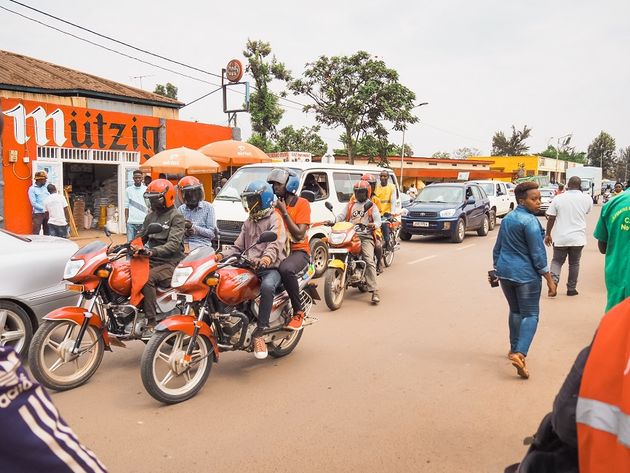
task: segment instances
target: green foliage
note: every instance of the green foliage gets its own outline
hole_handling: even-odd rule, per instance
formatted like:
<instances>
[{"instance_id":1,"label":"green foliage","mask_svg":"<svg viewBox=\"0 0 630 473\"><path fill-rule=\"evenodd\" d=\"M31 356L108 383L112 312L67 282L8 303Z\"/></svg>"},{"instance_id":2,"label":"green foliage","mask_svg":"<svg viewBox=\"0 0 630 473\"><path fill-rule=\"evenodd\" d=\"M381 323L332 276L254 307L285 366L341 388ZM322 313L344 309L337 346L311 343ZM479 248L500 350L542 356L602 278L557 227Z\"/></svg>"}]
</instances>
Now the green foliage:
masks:
<instances>
[{"instance_id":1,"label":"green foliage","mask_svg":"<svg viewBox=\"0 0 630 473\"><path fill-rule=\"evenodd\" d=\"M616 144L614 138L606 132L602 131L599 134L588 147L587 156L588 165L602 167L602 173L605 178L614 178L615 170L615 154Z\"/></svg>"},{"instance_id":2,"label":"green foliage","mask_svg":"<svg viewBox=\"0 0 630 473\"><path fill-rule=\"evenodd\" d=\"M168 81L165 85L157 84L153 93L166 97L174 99L177 99L178 88L169 82Z\"/></svg>"},{"instance_id":3,"label":"green foliage","mask_svg":"<svg viewBox=\"0 0 630 473\"><path fill-rule=\"evenodd\" d=\"M385 167L389 167L389 161L388 157L401 155L401 147L389 141L387 136L366 135L359 139L354 147L355 156L369 157L367 162ZM344 134L338 139L343 143L346 148L336 149L332 150L335 156L348 156L348 136ZM405 156L413 156L413 150L409 144L405 144Z\"/></svg>"},{"instance_id":4,"label":"green foliage","mask_svg":"<svg viewBox=\"0 0 630 473\"><path fill-rule=\"evenodd\" d=\"M477 148L473 147L463 147L455 150L452 155L452 158L457 159L466 159L472 156L477 156L481 155L481 151Z\"/></svg>"},{"instance_id":5,"label":"green foliage","mask_svg":"<svg viewBox=\"0 0 630 473\"><path fill-rule=\"evenodd\" d=\"M630 146L619 149L617 155L614 172L615 179L624 183L627 183L629 178L630 164Z\"/></svg>"},{"instance_id":6,"label":"green foliage","mask_svg":"<svg viewBox=\"0 0 630 473\"><path fill-rule=\"evenodd\" d=\"M502 131L496 132L492 139L492 156L518 156L526 154L529 150L529 146L525 144L525 140L530 137L531 129L525 125L522 130L517 131L514 125L512 125L512 136L508 139Z\"/></svg>"},{"instance_id":7,"label":"green foliage","mask_svg":"<svg viewBox=\"0 0 630 473\"><path fill-rule=\"evenodd\" d=\"M254 133L247 142L257 147L266 153L277 152L275 144L272 140L261 135Z\"/></svg>"},{"instance_id":8,"label":"green foliage","mask_svg":"<svg viewBox=\"0 0 630 473\"><path fill-rule=\"evenodd\" d=\"M433 158L446 159L450 159L451 155L447 152L439 151L434 153L433 153L431 157Z\"/></svg>"},{"instance_id":9,"label":"green foliage","mask_svg":"<svg viewBox=\"0 0 630 473\"><path fill-rule=\"evenodd\" d=\"M291 76L284 64L278 61L274 55L269 61L268 57L271 53L270 43L258 40L248 40L243 54L248 60L247 71L253 76L256 89L250 96L250 115L253 132L265 139L269 136L273 136L284 112L278 103L278 96L270 90L270 83L275 79L289 82Z\"/></svg>"},{"instance_id":10,"label":"green foliage","mask_svg":"<svg viewBox=\"0 0 630 473\"><path fill-rule=\"evenodd\" d=\"M347 138L345 145L351 164L356 153L359 140L366 135L374 135L378 139L382 139L384 127L381 122L386 121L393 123L395 130L402 130L408 123L415 123L418 119L410 113L416 96L411 90L400 84L398 74L395 70L387 68L385 63L364 51L360 51L350 56L321 56L314 62L307 64L302 78L290 82L289 87L295 94L303 94L309 97L314 103L304 107L304 111L314 111L318 122L328 126L342 127Z\"/></svg>"},{"instance_id":11,"label":"green foliage","mask_svg":"<svg viewBox=\"0 0 630 473\"><path fill-rule=\"evenodd\" d=\"M327 146L323 139L317 134L320 130L320 126L306 127L295 129L290 125L283 128L277 133L276 142L276 148L280 151L291 151L308 152L315 156L321 156L325 154L327 150Z\"/></svg>"},{"instance_id":12,"label":"green foliage","mask_svg":"<svg viewBox=\"0 0 630 473\"><path fill-rule=\"evenodd\" d=\"M549 145L546 150L537 154L540 156L557 159L584 164L586 163L586 152L578 152L572 147L563 147L557 148L551 145Z\"/></svg>"}]
</instances>

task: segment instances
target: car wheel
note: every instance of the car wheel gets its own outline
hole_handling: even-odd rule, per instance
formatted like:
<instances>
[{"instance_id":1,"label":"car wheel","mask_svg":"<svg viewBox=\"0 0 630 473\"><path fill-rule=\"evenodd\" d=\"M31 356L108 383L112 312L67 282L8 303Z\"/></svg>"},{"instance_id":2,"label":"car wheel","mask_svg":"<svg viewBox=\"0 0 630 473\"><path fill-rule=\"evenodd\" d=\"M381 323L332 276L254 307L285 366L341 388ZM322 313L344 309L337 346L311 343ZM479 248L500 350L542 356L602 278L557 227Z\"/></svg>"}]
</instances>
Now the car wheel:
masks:
<instances>
[{"instance_id":1,"label":"car wheel","mask_svg":"<svg viewBox=\"0 0 630 473\"><path fill-rule=\"evenodd\" d=\"M460 243L464 240L465 234L465 223L464 221L461 217L457 222L454 230L452 235L451 236L451 242L456 243Z\"/></svg>"},{"instance_id":2,"label":"car wheel","mask_svg":"<svg viewBox=\"0 0 630 473\"><path fill-rule=\"evenodd\" d=\"M402 241L408 241L410 240L412 235L404 230L401 229L400 232L399 236Z\"/></svg>"},{"instance_id":3,"label":"car wheel","mask_svg":"<svg viewBox=\"0 0 630 473\"><path fill-rule=\"evenodd\" d=\"M321 239L317 238L313 238L310 242L310 251L314 266L314 278L318 278L322 276L325 272L327 268L328 258L328 247Z\"/></svg>"},{"instance_id":4,"label":"car wheel","mask_svg":"<svg viewBox=\"0 0 630 473\"><path fill-rule=\"evenodd\" d=\"M495 210L494 208L490 210L489 217L489 230L492 231L496 226L496 222L497 218L496 213L496 208Z\"/></svg>"},{"instance_id":5,"label":"car wheel","mask_svg":"<svg viewBox=\"0 0 630 473\"><path fill-rule=\"evenodd\" d=\"M482 223L477 232L479 236L487 236L489 231L489 219L487 214L483 218Z\"/></svg>"},{"instance_id":6,"label":"car wheel","mask_svg":"<svg viewBox=\"0 0 630 473\"><path fill-rule=\"evenodd\" d=\"M33 332L32 323L26 311L21 307L13 302L5 301L0 301L0 346L10 346L22 357L26 355L32 338Z\"/></svg>"}]
</instances>

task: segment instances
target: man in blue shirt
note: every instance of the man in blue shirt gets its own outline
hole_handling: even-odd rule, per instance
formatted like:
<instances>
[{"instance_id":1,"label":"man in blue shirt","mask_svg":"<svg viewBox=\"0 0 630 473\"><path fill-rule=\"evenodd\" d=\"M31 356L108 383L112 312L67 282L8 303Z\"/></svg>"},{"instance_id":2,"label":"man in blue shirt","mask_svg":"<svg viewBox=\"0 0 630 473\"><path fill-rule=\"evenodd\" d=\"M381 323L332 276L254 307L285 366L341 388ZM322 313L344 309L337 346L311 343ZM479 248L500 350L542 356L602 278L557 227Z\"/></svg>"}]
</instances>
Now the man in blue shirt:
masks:
<instances>
[{"instance_id":1,"label":"man in blue shirt","mask_svg":"<svg viewBox=\"0 0 630 473\"><path fill-rule=\"evenodd\" d=\"M34 177L35 183L29 188L28 193L33 212L32 217L32 234L37 235L43 228L43 235L49 235L48 224L48 217L44 205L44 200L50 195L46 187L47 175L46 171L37 171Z\"/></svg>"},{"instance_id":2,"label":"man in blue shirt","mask_svg":"<svg viewBox=\"0 0 630 473\"><path fill-rule=\"evenodd\" d=\"M199 180L192 176L186 176L180 180L177 187L180 201L184 202L178 209L186 220L185 242L191 250L201 246L211 246L217 232L215 212L212 205L208 202L204 200L204 192L203 187Z\"/></svg>"},{"instance_id":3,"label":"man in blue shirt","mask_svg":"<svg viewBox=\"0 0 630 473\"><path fill-rule=\"evenodd\" d=\"M147 212L147 208L145 203L144 196L147 187L143 182L143 173L136 169L133 173L133 185L126 188L124 207L127 226L127 240L131 241L141 232Z\"/></svg>"}]
</instances>

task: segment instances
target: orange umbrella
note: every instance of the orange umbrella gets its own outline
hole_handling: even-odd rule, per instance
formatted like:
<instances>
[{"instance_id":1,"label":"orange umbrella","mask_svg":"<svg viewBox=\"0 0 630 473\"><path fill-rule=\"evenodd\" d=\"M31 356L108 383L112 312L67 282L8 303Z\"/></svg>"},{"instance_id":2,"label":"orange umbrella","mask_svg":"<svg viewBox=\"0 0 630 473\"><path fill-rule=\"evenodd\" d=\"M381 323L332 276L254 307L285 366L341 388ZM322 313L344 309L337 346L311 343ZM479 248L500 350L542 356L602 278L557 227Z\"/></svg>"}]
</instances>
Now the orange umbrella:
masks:
<instances>
[{"instance_id":1,"label":"orange umbrella","mask_svg":"<svg viewBox=\"0 0 630 473\"><path fill-rule=\"evenodd\" d=\"M200 148L199 151L223 166L239 166L247 164L266 162L272 162L271 158L258 148L246 142L231 140L224 140L208 144Z\"/></svg>"},{"instance_id":2,"label":"orange umbrella","mask_svg":"<svg viewBox=\"0 0 630 473\"><path fill-rule=\"evenodd\" d=\"M169 149L156 154L140 166L140 170L144 172L153 172L175 174L204 174L217 173L220 169L220 165L212 159L198 151L189 148L181 147L182 148Z\"/></svg>"}]
</instances>

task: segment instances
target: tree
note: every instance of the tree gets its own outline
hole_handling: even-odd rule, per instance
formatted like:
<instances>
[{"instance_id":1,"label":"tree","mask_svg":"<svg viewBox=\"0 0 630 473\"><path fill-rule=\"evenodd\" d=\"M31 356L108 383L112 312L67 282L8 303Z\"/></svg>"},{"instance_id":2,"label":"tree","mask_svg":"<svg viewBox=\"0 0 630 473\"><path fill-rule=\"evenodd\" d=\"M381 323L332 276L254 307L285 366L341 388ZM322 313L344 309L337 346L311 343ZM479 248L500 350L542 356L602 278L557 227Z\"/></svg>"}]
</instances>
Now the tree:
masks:
<instances>
[{"instance_id":1,"label":"tree","mask_svg":"<svg viewBox=\"0 0 630 473\"><path fill-rule=\"evenodd\" d=\"M248 60L247 72L251 73L254 79L256 90L250 94L250 115L253 132L266 140L269 136L273 136L284 112L278 104L278 96L270 90L270 84L274 79L286 81L290 80L291 76L284 64L278 61L274 55L271 60L267 59L271 52L270 43L258 40L247 39L246 49L242 52Z\"/></svg>"},{"instance_id":2,"label":"tree","mask_svg":"<svg viewBox=\"0 0 630 473\"><path fill-rule=\"evenodd\" d=\"M328 126L341 127L348 138L345 144L350 164L354 162L355 149L361 137L369 134L380 135L381 121L393 122L395 130L402 130L407 124L416 122L418 118L411 114L416 94L398 82L399 77L396 71L388 68L384 62L363 51L359 51L351 56L321 56L315 62L307 64L302 78L291 82L288 87L296 94L304 94L315 102L304 107L304 111L314 111L318 122Z\"/></svg>"},{"instance_id":3,"label":"tree","mask_svg":"<svg viewBox=\"0 0 630 473\"><path fill-rule=\"evenodd\" d=\"M562 145L557 150L555 146L549 145L546 150L537 154L540 156L574 162L583 164L586 163L586 152L580 152L576 151L574 147L564 148L564 150Z\"/></svg>"},{"instance_id":4,"label":"tree","mask_svg":"<svg viewBox=\"0 0 630 473\"><path fill-rule=\"evenodd\" d=\"M359 156L368 157L368 162L376 164L385 167L389 167L389 161L388 157L401 155L401 146L388 141L387 136L376 136L371 134L365 135L355 144L355 156ZM336 156L348 156L347 144L348 140L344 133L339 139L346 147L339 149L334 149L333 152ZM405 143L405 156L413 156L413 151L410 145Z\"/></svg>"},{"instance_id":5,"label":"tree","mask_svg":"<svg viewBox=\"0 0 630 473\"><path fill-rule=\"evenodd\" d=\"M444 159L450 159L451 157L449 153L447 152L442 151L438 151L438 152L433 153L431 157L433 158Z\"/></svg>"},{"instance_id":6,"label":"tree","mask_svg":"<svg viewBox=\"0 0 630 473\"><path fill-rule=\"evenodd\" d=\"M276 145L272 139L268 138L257 133L253 133L247 142L257 147L266 153L278 152L277 151Z\"/></svg>"},{"instance_id":7,"label":"tree","mask_svg":"<svg viewBox=\"0 0 630 473\"><path fill-rule=\"evenodd\" d=\"M514 125L512 125L512 136L508 139L502 131L496 132L492 139L492 156L518 156L523 155L529 150L529 146L525 144L525 140L530 137L531 129L525 125L522 130L517 131Z\"/></svg>"},{"instance_id":8,"label":"tree","mask_svg":"<svg viewBox=\"0 0 630 473\"><path fill-rule=\"evenodd\" d=\"M615 158L614 154L616 147L615 141L613 137L602 130L599 134L588 147L587 154L587 161L588 165L602 167L602 173L605 178L614 178Z\"/></svg>"},{"instance_id":9,"label":"tree","mask_svg":"<svg viewBox=\"0 0 630 473\"><path fill-rule=\"evenodd\" d=\"M477 156L481 155L481 151L477 148L471 147L463 147L455 150L452 155L452 158L457 159L466 159L472 156Z\"/></svg>"},{"instance_id":10,"label":"tree","mask_svg":"<svg viewBox=\"0 0 630 473\"><path fill-rule=\"evenodd\" d=\"M623 182L624 184L627 183L630 176L629 172L630 170L630 145L629 147L621 148L618 150L614 176L616 180Z\"/></svg>"},{"instance_id":11,"label":"tree","mask_svg":"<svg viewBox=\"0 0 630 473\"><path fill-rule=\"evenodd\" d=\"M275 147L280 151L295 151L308 152L315 156L321 156L325 154L327 150L327 145L321 137L317 134L320 130L320 126L304 127L295 129L290 125L278 131Z\"/></svg>"},{"instance_id":12,"label":"tree","mask_svg":"<svg viewBox=\"0 0 630 473\"><path fill-rule=\"evenodd\" d=\"M169 82L164 85L158 83L155 88L154 93L165 97L171 98L176 100L177 98L178 88Z\"/></svg>"}]
</instances>

